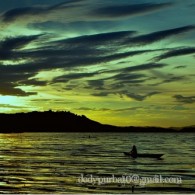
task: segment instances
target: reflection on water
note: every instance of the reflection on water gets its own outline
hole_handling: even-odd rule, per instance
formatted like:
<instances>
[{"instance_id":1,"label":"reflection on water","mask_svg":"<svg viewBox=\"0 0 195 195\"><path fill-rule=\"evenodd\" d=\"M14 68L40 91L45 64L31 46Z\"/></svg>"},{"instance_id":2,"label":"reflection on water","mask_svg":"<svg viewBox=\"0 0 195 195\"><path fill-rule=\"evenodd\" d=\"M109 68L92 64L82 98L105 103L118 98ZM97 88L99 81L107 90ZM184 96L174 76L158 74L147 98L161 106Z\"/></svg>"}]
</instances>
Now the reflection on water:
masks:
<instances>
[{"instance_id":1,"label":"reflection on water","mask_svg":"<svg viewBox=\"0 0 195 195\"><path fill-rule=\"evenodd\" d=\"M158 134L150 133L143 134L139 133L125 133L121 134L113 133L107 133L103 134L97 133L90 134L84 133L23 133L21 134L0 134L0 193L93 193L131 193L132 183L124 185L119 183L109 183L100 185L90 183L78 182L81 175L88 177L98 177L100 178L113 176L118 177L137 174L141 177L153 177L156 175L160 175L164 177L182 177L182 184L149 184L145 186L135 185L135 193L195 193L194 189L195 183L194 145L195 135L192 133L181 134L173 133ZM165 154L162 160L142 158L132 159L123 155L123 151L129 151L134 144L138 147L138 152L161 153Z\"/></svg>"}]
</instances>

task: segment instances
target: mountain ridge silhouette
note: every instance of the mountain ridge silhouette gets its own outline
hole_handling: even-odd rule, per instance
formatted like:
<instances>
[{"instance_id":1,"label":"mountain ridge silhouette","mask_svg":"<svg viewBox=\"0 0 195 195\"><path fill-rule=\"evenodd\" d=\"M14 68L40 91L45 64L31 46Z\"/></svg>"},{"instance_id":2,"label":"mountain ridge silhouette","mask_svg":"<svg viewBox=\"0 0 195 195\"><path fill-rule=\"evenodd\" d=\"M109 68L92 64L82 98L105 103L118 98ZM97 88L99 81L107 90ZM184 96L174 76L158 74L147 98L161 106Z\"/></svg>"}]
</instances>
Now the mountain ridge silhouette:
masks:
<instances>
[{"instance_id":1,"label":"mountain ridge silhouette","mask_svg":"<svg viewBox=\"0 0 195 195\"><path fill-rule=\"evenodd\" d=\"M179 129L173 127L169 128L157 127L142 127L128 126L124 127L111 125L107 124L102 124L96 121L90 119L83 115L77 115L68 111L57 111L55 112L50 110L48 111L42 111L44 112L34 111L26 113L14 113L12 114L0 113L0 133L9 133L32 132L157 132L155 133L162 132L195 132L195 126L184 127Z\"/></svg>"}]
</instances>

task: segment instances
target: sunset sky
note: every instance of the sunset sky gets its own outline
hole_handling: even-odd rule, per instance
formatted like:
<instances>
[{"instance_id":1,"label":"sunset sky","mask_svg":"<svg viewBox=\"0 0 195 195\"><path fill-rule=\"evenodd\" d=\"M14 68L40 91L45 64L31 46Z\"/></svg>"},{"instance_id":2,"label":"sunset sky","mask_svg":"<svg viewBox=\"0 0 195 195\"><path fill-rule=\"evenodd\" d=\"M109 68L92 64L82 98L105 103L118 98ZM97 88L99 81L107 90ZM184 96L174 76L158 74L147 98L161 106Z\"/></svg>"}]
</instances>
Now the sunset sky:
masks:
<instances>
[{"instance_id":1,"label":"sunset sky","mask_svg":"<svg viewBox=\"0 0 195 195\"><path fill-rule=\"evenodd\" d=\"M26 112L31 111L60 110L69 111L81 115L85 115L90 119L109 124L124 126L161 126L166 127L195 125L195 19L195 0L189 0L67 0L0 0L0 113Z\"/></svg>"}]
</instances>

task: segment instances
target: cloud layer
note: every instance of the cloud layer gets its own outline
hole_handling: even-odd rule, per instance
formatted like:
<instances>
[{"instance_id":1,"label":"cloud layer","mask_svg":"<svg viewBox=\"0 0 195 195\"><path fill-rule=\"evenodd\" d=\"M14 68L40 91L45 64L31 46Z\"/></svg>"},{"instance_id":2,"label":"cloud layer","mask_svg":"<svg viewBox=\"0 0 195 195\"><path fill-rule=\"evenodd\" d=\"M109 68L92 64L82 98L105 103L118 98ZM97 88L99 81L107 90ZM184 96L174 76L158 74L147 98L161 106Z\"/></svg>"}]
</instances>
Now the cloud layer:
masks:
<instances>
[{"instance_id":1,"label":"cloud layer","mask_svg":"<svg viewBox=\"0 0 195 195\"><path fill-rule=\"evenodd\" d=\"M135 35L135 31L123 31L102 33L84 36L79 36L72 38L67 38L54 41L50 38L45 42L48 35L44 34L14 37L10 37L3 39L0 43L0 61L5 64L0 67L1 73L1 88L0 93L3 95L13 95L22 96L35 95L37 92L24 92L21 88L21 86L44 86L49 85L48 81L40 81L31 78L37 75L40 71L52 70L60 68L65 70L69 70L82 67L98 66L102 64L109 63L131 57L142 55L146 55L150 53L163 52L165 49L130 49L133 44L149 44L164 39L194 30L194 26L186 26L179 28L155 32L144 35ZM153 95L153 91L145 95L134 94L134 92L128 92L124 85L141 85L147 81L150 78L144 74L131 73L133 72L144 71L148 71L152 69L163 68L168 64L151 62L134 66L124 67L119 68L119 69L84 72L67 74L54 78L50 84L63 83L68 83L69 81L82 79L88 85L93 89L92 82L90 84L90 79L100 76L102 76L101 80L93 81L93 84L101 83L101 87L99 91L90 93L95 96L104 96L110 94L116 94L125 95L130 98L140 101L144 100L147 97ZM161 60L169 57L181 55L192 54L195 50L192 48L186 48L178 50L171 49L157 57L157 60ZM119 83L122 88L122 92L120 91L113 92ZM8 62L17 62L19 65L7 65ZM34 45L36 46L28 49L28 44ZM169 79L164 81L164 83L174 81ZM104 92L100 90L108 90L108 92ZM102 81L107 86L103 86ZM123 51L125 47L127 51ZM109 75L114 74L113 77Z\"/></svg>"},{"instance_id":2,"label":"cloud layer","mask_svg":"<svg viewBox=\"0 0 195 195\"><path fill-rule=\"evenodd\" d=\"M164 125L168 121L175 123L185 113L189 122L194 108L194 55L195 51L194 44L195 20L193 8L185 1L152 1L143 0L139 2L134 0L130 1L123 0L119 1L79 0L68 0L28 1L20 0L16 2L6 1L0 3L0 103L3 110L33 109L42 110L49 108L60 109L66 109L64 105L70 110L89 113L94 113L106 112L113 121L127 121L132 112L135 114L133 120L137 125L147 118L146 124ZM21 106L16 105L8 98L20 100Z\"/></svg>"}]
</instances>

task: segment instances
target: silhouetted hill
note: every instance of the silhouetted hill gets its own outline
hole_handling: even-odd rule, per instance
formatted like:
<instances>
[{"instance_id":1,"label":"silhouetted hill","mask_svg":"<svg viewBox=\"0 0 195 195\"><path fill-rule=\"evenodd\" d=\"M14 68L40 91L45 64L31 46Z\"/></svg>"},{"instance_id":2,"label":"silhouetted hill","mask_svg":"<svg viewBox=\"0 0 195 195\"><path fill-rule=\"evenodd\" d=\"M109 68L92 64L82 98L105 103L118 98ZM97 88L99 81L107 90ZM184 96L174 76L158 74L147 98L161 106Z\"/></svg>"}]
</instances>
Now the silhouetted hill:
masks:
<instances>
[{"instance_id":1,"label":"silhouetted hill","mask_svg":"<svg viewBox=\"0 0 195 195\"><path fill-rule=\"evenodd\" d=\"M194 132L194 127L187 127L180 130L177 130L173 128L148 127L120 127L109 125L105 125L95 121L88 119L85 115L80 116L69 112L55 112L51 111L39 112L36 111L27 113L5 114L0 114L0 133L25 132L178 132Z\"/></svg>"},{"instance_id":2,"label":"silhouetted hill","mask_svg":"<svg viewBox=\"0 0 195 195\"><path fill-rule=\"evenodd\" d=\"M195 126L189 126L187 127L183 127L181 130L181 132L185 132L183 133L188 132L195 132Z\"/></svg>"}]
</instances>

